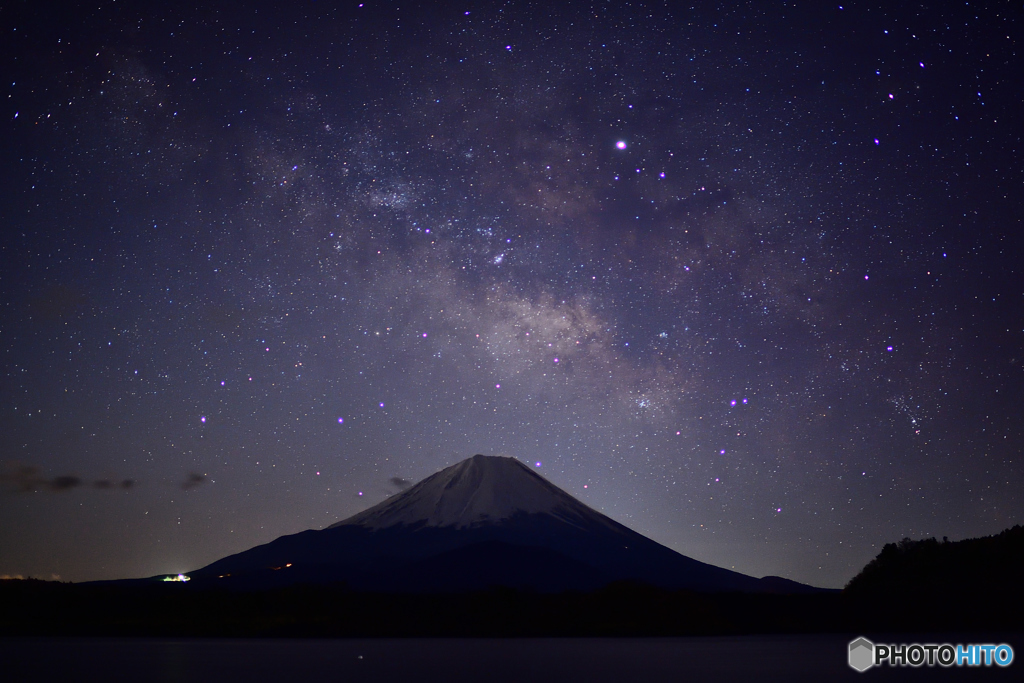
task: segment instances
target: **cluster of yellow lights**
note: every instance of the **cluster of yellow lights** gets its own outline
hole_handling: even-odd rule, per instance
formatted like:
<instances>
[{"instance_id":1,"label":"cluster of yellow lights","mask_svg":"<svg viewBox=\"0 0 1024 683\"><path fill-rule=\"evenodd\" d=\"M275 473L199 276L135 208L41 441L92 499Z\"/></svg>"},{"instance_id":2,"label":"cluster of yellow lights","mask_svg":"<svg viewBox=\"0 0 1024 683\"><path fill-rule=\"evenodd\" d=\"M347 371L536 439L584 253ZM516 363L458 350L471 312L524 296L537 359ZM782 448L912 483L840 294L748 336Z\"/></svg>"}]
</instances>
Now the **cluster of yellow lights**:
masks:
<instances>
[{"instance_id":1,"label":"cluster of yellow lights","mask_svg":"<svg viewBox=\"0 0 1024 683\"><path fill-rule=\"evenodd\" d=\"M190 577L183 574L179 574L175 576L168 576L163 579L164 582L186 582L190 581Z\"/></svg>"}]
</instances>

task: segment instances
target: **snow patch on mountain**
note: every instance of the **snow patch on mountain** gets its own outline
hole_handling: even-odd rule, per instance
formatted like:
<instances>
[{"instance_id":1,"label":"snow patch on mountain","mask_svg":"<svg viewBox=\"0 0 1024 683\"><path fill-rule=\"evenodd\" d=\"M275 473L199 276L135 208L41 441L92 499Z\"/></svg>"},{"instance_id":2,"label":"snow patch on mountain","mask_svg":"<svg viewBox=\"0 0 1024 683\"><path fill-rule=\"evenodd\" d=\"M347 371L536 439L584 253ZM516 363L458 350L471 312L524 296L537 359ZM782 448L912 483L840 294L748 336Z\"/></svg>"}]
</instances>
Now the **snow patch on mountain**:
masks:
<instances>
[{"instance_id":1,"label":"snow patch on mountain","mask_svg":"<svg viewBox=\"0 0 1024 683\"><path fill-rule=\"evenodd\" d=\"M586 520L606 524L606 518L553 485L516 459L509 457L476 455L438 472L398 495L330 527L355 525L371 529L382 529L401 525L463 528L500 521L521 513L531 514L546 513L571 523Z\"/></svg>"}]
</instances>

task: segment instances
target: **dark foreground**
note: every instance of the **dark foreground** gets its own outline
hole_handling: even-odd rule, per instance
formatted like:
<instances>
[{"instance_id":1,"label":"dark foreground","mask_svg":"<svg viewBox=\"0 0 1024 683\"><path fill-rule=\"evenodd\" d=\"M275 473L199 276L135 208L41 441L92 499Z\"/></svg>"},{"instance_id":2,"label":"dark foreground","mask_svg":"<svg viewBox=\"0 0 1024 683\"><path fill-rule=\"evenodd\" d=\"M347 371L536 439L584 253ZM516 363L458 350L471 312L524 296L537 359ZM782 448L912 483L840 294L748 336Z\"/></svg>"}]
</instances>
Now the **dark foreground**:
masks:
<instances>
[{"instance_id":1,"label":"dark foreground","mask_svg":"<svg viewBox=\"0 0 1024 683\"><path fill-rule=\"evenodd\" d=\"M504 589L450 595L380 594L347 591L343 587L301 586L254 592L228 591L180 583L76 585L37 581L0 581L0 661L3 680L68 681L360 681L621 681L673 680L742 681L901 680L1018 679L1024 659L1003 668L874 668L860 675L847 665L847 644L859 635L880 643L1008 643L1024 658L1020 599L980 600L972 595L874 599L835 592L803 595L707 594L660 590L638 584L617 584L592 593L541 594Z\"/></svg>"},{"instance_id":2,"label":"dark foreground","mask_svg":"<svg viewBox=\"0 0 1024 683\"><path fill-rule=\"evenodd\" d=\"M700 593L662 590L641 584L619 583L593 592L537 593L507 589L455 594L395 594L352 592L341 586L295 586L262 591L231 591L183 583L103 584L68 584L30 580L0 582L0 636L288 637L303 638L334 637L610 637L895 632L1017 632L1024 630L1024 604L1020 592L992 595L967 590L903 596L841 593L788 594Z\"/></svg>"},{"instance_id":3,"label":"dark foreground","mask_svg":"<svg viewBox=\"0 0 1024 683\"><path fill-rule=\"evenodd\" d=\"M1019 661L1006 669L876 668L859 675L845 664L848 635L822 636L749 636L670 638L430 639L242 639L0 638L0 661L4 662L5 681L155 681L201 683L218 681L338 681L355 682L420 681L473 682L624 681L816 681L911 680L1013 680L1020 672ZM1020 651L1021 638L1001 638ZM917 636L913 639L928 641L931 636Z\"/></svg>"}]
</instances>

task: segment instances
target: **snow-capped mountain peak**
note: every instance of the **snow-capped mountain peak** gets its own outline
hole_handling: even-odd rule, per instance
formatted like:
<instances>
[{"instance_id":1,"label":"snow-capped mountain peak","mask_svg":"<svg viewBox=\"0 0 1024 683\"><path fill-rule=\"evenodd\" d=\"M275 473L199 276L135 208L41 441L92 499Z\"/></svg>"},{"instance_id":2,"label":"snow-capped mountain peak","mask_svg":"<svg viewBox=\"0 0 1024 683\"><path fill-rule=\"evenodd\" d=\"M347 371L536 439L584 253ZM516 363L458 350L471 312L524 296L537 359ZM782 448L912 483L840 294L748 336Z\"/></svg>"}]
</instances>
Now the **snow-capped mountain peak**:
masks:
<instances>
[{"instance_id":1,"label":"snow-capped mountain peak","mask_svg":"<svg viewBox=\"0 0 1024 683\"><path fill-rule=\"evenodd\" d=\"M565 519L593 518L600 515L554 486L517 459L509 457L476 455L438 472L398 495L336 524L331 527L356 525L372 529L382 529L400 525L463 528L500 521L521 513L547 513Z\"/></svg>"}]
</instances>

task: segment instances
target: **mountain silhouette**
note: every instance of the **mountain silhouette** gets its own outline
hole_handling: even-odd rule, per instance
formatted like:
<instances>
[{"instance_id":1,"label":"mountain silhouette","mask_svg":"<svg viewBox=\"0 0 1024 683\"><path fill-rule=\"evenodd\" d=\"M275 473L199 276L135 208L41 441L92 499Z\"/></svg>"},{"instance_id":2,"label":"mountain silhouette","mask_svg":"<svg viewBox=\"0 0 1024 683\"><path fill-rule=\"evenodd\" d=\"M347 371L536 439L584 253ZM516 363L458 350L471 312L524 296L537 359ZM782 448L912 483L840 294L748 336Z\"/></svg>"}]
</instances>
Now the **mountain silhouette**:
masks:
<instances>
[{"instance_id":1,"label":"mountain silhouette","mask_svg":"<svg viewBox=\"0 0 1024 683\"><path fill-rule=\"evenodd\" d=\"M930 539L914 540L906 538L897 543L889 543L844 588L842 596L849 609L850 624L853 630L883 629L915 631L944 629L961 631L976 630L984 631L1019 630L1024 609L1024 527L1018 525L991 536L954 541Z\"/></svg>"},{"instance_id":2,"label":"mountain silhouette","mask_svg":"<svg viewBox=\"0 0 1024 683\"><path fill-rule=\"evenodd\" d=\"M617 581L634 581L668 589L684 589L707 592L732 591L767 593L815 592L812 587L777 577L755 578L688 558L618 523L577 500L514 458L476 455L440 471L390 499L326 528L297 533L222 559L189 574L193 581L248 589L300 584L345 584L354 590L400 592L466 592L499 586L544 592L589 591Z\"/></svg>"},{"instance_id":3,"label":"mountain silhouette","mask_svg":"<svg viewBox=\"0 0 1024 683\"><path fill-rule=\"evenodd\" d=\"M990 593L994 595L1022 594L1020 578L1024 575L1024 527L1017 525L996 535L951 542L944 538L941 542L933 538L917 540L906 538L899 542L886 544L878 555L856 576L848 583L844 592L852 596L876 596L890 598L916 596L931 597L965 591Z\"/></svg>"}]
</instances>

